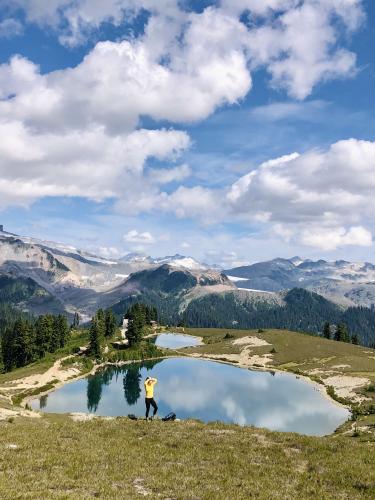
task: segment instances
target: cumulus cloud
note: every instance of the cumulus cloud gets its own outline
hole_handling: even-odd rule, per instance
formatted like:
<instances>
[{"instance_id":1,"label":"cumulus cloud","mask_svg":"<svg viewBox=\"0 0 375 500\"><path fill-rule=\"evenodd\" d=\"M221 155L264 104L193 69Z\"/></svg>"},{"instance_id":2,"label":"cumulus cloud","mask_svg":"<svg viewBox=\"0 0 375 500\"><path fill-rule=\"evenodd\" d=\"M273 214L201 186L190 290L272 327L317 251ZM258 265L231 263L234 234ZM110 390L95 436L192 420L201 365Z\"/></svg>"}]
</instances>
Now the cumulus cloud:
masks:
<instances>
[{"instance_id":1,"label":"cumulus cloud","mask_svg":"<svg viewBox=\"0 0 375 500\"><path fill-rule=\"evenodd\" d=\"M263 67L270 73L273 85L285 89L293 98L302 99L311 93L316 84L329 79L351 75L355 69L355 55L341 46L341 30L356 30L364 17L360 0L239 0L214 2L199 13L185 8L176 0L111 0L104 2L97 0L11 0L9 7L24 9L27 21L49 26L56 30L64 44L79 43L107 21L117 26L131 22L143 8L150 13L143 30L126 40L99 42L76 67L42 74L38 65L18 55L0 66L0 134L8 139L0 143L1 207L16 204L26 205L44 196L80 196L94 200L113 199L117 210L130 214L157 210L174 213L178 217L198 217L205 222L226 219L231 214L262 223L294 225L306 219L341 228L344 215L353 228L359 226L359 214L367 209L358 174L352 184L350 177L361 159L345 162L347 154L371 156L371 145L344 142L333 146L329 152L314 151L300 156L296 154L263 165L234 184L227 195L224 189L212 190L199 185L183 184L192 174L187 164L169 168L165 163L175 161L192 143L184 131L157 127L153 130L140 129L141 117L178 124L198 122L208 117L219 107L240 102L252 88L251 72ZM147 168L150 158L163 163L162 167ZM181 183L175 190L163 186L172 183ZM338 163L341 169L340 179L334 173ZM344 237L351 230L346 226Z\"/></svg>"},{"instance_id":2,"label":"cumulus cloud","mask_svg":"<svg viewBox=\"0 0 375 500\"><path fill-rule=\"evenodd\" d=\"M234 213L240 216L251 216L255 221L258 214L268 214L264 220L272 224L274 232L288 241L295 238L306 245L328 250L347 245L370 246L372 241L371 233L363 226L363 221L373 222L375 205L373 194L375 186L375 142L350 139L337 142L326 150L312 150L300 155L296 153L266 162L234 183L226 195Z\"/></svg>"},{"instance_id":3,"label":"cumulus cloud","mask_svg":"<svg viewBox=\"0 0 375 500\"><path fill-rule=\"evenodd\" d=\"M363 246L368 247L372 245L372 235L368 230L360 226L352 227L347 230L343 227L335 228L314 227L309 229L303 230L301 236L301 242L306 245L324 250L333 250L339 247L351 245L354 246Z\"/></svg>"},{"instance_id":4,"label":"cumulus cloud","mask_svg":"<svg viewBox=\"0 0 375 500\"><path fill-rule=\"evenodd\" d=\"M131 230L126 234L125 234L123 238L126 242L130 243L151 244L155 242L155 239L150 232L139 232L136 230Z\"/></svg>"}]
</instances>

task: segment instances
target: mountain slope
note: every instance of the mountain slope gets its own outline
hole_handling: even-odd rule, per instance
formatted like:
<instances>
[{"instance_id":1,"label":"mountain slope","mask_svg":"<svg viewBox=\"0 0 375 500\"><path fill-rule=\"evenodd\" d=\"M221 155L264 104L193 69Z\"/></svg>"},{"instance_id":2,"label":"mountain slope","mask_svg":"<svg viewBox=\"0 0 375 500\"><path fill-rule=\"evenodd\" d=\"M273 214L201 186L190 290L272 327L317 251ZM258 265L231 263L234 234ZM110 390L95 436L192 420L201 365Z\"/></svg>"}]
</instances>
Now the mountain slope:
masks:
<instances>
[{"instance_id":1,"label":"mountain slope","mask_svg":"<svg viewBox=\"0 0 375 500\"><path fill-rule=\"evenodd\" d=\"M147 304L156 306L161 317L166 323L175 323L179 321L180 313L196 295L208 293L217 293L218 289L224 291L237 290L225 275L213 270L189 270L175 267L167 263L159 267L134 273L121 285L102 297L101 305L112 305L117 297L118 302L111 307L118 316L122 315L130 304L140 300Z\"/></svg>"},{"instance_id":2,"label":"mountain slope","mask_svg":"<svg viewBox=\"0 0 375 500\"><path fill-rule=\"evenodd\" d=\"M308 259L303 260L298 257L290 259L276 259L247 266L243 266L225 271L239 287L250 289L256 289L275 292L298 287L313 291L340 305L348 307L353 306L362 306L371 307L375 302L375 265L368 263L353 263L341 260L333 262L328 262L324 260L313 261Z\"/></svg>"}]
</instances>

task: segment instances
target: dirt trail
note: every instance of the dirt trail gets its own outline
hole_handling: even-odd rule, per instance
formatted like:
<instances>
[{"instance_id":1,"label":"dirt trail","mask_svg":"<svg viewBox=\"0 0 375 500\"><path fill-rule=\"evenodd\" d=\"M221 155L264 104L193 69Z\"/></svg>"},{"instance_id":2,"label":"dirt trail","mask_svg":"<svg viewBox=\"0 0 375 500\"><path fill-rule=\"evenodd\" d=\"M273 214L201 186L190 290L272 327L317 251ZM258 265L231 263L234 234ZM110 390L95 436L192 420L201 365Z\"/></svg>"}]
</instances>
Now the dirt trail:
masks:
<instances>
[{"instance_id":1,"label":"dirt trail","mask_svg":"<svg viewBox=\"0 0 375 500\"><path fill-rule=\"evenodd\" d=\"M67 357L57 360L52 367L42 374L36 374L13 381L6 382L0 386L0 391L2 392L22 390L35 389L44 386L53 381L64 382L80 374L80 370L74 367L66 368L62 367L62 362L67 359L71 358L73 356L67 356Z\"/></svg>"}]
</instances>

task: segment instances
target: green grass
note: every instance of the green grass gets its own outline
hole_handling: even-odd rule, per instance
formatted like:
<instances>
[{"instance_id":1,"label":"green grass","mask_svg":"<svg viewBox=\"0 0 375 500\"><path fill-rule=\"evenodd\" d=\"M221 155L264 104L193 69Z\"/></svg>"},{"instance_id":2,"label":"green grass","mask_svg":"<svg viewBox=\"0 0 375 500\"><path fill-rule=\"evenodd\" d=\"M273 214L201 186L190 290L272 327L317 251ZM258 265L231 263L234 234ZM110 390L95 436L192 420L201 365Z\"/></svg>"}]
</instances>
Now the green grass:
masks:
<instances>
[{"instance_id":1,"label":"green grass","mask_svg":"<svg viewBox=\"0 0 375 500\"><path fill-rule=\"evenodd\" d=\"M238 354L242 346L233 345L233 340L224 338L228 333L235 338L240 338L246 336L255 336L268 342L271 346L253 347L254 353L259 354L267 354L274 350L273 357L273 366L283 369L297 368L304 372L316 368L329 371L336 365L349 365L339 370L344 373L367 377L375 382L375 350L350 344L330 340L310 335L283 330L265 330L260 333L256 330L201 329L186 328L185 333L202 337L206 345L189 348L186 352L194 352L206 354Z\"/></svg>"},{"instance_id":2,"label":"green grass","mask_svg":"<svg viewBox=\"0 0 375 500\"><path fill-rule=\"evenodd\" d=\"M326 438L315 438L219 424L206 425L195 422L174 423L131 421L125 418L75 423L65 416L52 416L41 419L17 419L12 423L0 423L0 498L129 498L141 498L140 487L149 492L149 498L255 499L348 499L375 498L374 443L364 443L360 434L352 438L337 436Z\"/></svg>"},{"instance_id":3,"label":"green grass","mask_svg":"<svg viewBox=\"0 0 375 500\"><path fill-rule=\"evenodd\" d=\"M131 421L126 418L96 419L86 422L75 422L67 415L46 415L39 419L13 418L0 423L0 498L57 498L61 499L100 498L142 498L142 491L149 493L148 498L255 499L350 499L375 498L375 413L356 416L356 421L349 421L334 435L322 438L310 437L289 433L280 433L247 427L214 423L208 425L193 421L167 423L159 422ZM371 399L368 408L375 402L375 351L292 332L276 330L259 331L216 329L185 329L185 333L203 337L205 345L181 350L183 353L238 354L243 346L233 346L233 339L254 334L272 345L252 348L255 354L273 353L274 367L306 374L311 369L319 369L324 373L310 377L319 382L337 365L350 365L341 369L343 373L367 378L373 382L364 394ZM139 347L117 352L128 359L136 359L173 352L158 349L146 342ZM51 360L44 360L40 363L12 372L11 380L44 371ZM84 358L74 358L63 363L68 367L75 362L83 363ZM72 344L63 351L55 354L60 357L71 352ZM83 337L77 337L71 341L79 346L84 344ZM0 375L0 383L5 379L8 375ZM107 357L114 355L111 350Z\"/></svg>"}]
</instances>

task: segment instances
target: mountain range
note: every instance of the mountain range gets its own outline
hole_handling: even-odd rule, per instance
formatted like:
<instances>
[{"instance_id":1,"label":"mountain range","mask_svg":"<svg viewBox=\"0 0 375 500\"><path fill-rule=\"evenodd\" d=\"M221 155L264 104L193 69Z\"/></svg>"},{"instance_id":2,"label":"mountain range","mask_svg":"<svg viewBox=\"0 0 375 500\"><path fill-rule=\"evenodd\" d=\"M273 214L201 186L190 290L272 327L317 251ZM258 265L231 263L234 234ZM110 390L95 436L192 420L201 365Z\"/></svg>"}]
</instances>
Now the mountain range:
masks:
<instances>
[{"instance_id":1,"label":"mountain range","mask_svg":"<svg viewBox=\"0 0 375 500\"><path fill-rule=\"evenodd\" d=\"M252 328L269 326L316 332L325 320L335 323L345 321L366 345L371 345L375 338L374 304L375 300L375 266L368 263L314 261L297 257L290 259L278 259L223 271L212 269L190 257L179 255L155 258L139 254L129 254L117 260L109 260L66 245L20 236L2 231L0 235L0 301L16 307L20 310L36 314L64 312L71 316L78 311L83 322L88 321L99 307L111 307L120 319L129 305L140 300L156 306L163 322L171 324L183 323L193 326L211 326Z\"/></svg>"},{"instance_id":2,"label":"mountain range","mask_svg":"<svg viewBox=\"0 0 375 500\"><path fill-rule=\"evenodd\" d=\"M314 261L297 257L290 259L277 258L273 260L235 268L224 271L239 288L260 290L272 292L278 292L282 290L287 290L297 287L306 289L317 293L339 305L346 307L357 306L374 307L375 301L375 265L367 262L350 262L342 260L331 262L323 260Z\"/></svg>"}]
</instances>

